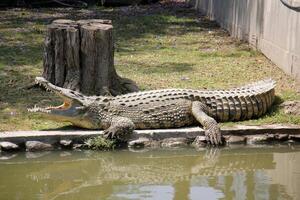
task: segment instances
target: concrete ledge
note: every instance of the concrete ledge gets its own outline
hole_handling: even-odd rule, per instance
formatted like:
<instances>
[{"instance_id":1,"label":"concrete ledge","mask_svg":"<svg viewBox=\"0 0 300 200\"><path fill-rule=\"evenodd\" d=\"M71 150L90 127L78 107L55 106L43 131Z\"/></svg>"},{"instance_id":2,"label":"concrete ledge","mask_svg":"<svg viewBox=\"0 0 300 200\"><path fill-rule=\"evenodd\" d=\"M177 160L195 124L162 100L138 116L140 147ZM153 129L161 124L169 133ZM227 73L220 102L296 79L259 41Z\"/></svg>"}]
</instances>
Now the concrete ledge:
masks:
<instances>
[{"instance_id":1,"label":"concrete ledge","mask_svg":"<svg viewBox=\"0 0 300 200\"><path fill-rule=\"evenodd\" d=\"M294 125L277 125L250 126L240 125L232 127L226 127L221 129L222 133L225 138L227 143L234 143L243 142L250 144L259 142L282 141L293 140L298 141L300 134L300 126ZM14 131L0 132L0 148L1 146L1 142L10 142L26 148L25 144L29 141L37 141L53 145L57 147L64 143L68 142L74 144L82 144L86 139L97 136L102 135L104 131L92 130L51 130L47 131ZM152 146L161 146L157 143L162 143L166 146L172 146L172 144L166 145L165 141L179 142L175 140L169 140L171 137L183 141L182 138L186 138L187 143L193 142L196 137L204 135L204 130L197 127L188 127L190 128L170 129L140 130L137 130L130 136L129 141L130 144L139 144L141 147L147 140L147 145L156 143Z\"/></svg>"}]
</instances>

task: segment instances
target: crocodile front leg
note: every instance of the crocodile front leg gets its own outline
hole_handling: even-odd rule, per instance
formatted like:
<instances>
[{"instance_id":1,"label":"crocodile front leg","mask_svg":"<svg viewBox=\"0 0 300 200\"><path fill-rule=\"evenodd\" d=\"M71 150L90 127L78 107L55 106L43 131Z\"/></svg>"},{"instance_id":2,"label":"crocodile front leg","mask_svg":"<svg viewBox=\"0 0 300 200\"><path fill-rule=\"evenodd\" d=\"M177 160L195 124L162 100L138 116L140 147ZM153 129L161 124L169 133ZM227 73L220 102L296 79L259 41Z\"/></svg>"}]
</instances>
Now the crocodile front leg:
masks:
<instances>
[{"instance_id":1,"label":"crocodile front leg","mask_svg":"<svg viewBox=\"0 0 300 200\"><path fill-rule=\"evenodd\" d=\"M127 135L132 133L135 128L135 126L131 119L124 117L113 117L111 121L110 127L108 129L104 130L104 138L109 139L125 140L125 138Z\"/></svg>"},{"instance_id":2,"label":"crocodile front leg","mask_svg":"<svg viewBox=\"0 0 300 200\"><path fill-rule=\"evenodd\" d=\"M222 144L222 139L220 129L217 124L216 120L206 114L209 110L209 108L201 102L196 101L192 103L192 113L195 118L203 127L205 131L205 134L207 142L213 145L217 145Z\"/></svg>"}]
</instances>

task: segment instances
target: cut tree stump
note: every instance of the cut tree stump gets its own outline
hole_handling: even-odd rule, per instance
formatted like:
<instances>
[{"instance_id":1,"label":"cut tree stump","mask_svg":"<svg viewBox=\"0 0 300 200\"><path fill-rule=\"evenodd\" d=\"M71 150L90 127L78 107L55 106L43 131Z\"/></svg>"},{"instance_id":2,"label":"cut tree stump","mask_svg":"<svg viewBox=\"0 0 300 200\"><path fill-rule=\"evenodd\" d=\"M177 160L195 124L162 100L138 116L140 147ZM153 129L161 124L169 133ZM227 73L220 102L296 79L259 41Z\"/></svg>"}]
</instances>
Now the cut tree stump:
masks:
<instances>
[{"instance_id":1,"label":"cut tree stump","mask_svg":"<svg viewBox=\"0 0 300 200\"><path fill-rule=\"evenodd\" d=\"M58 86L74 90L79 91L86 95L114 95L112 96L138 91L138 88L134 81L118 76L114 67L114 48L112 31L113 27L110 20L105 20L95 19L74 21L70 20L60 19L52 22L47 28L47 33L45 41L44 68L43 77L52 83Z\"/></svg>"}]
</instances>

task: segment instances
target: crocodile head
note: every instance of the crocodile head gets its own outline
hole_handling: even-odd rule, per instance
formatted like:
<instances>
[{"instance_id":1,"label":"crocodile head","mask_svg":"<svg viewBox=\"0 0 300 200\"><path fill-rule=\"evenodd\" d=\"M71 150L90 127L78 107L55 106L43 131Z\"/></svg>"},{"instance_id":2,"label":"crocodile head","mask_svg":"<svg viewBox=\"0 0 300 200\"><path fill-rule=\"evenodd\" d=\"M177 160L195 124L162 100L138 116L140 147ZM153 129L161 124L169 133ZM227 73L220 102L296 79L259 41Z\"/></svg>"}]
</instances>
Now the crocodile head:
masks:
<instances>
[{"instance_id":1,"label":"crocodile head","mask_svg":"<svg viewBox=\"0 0 300 200\"><path fill-rule=\"evenodd\" d=\"M85 96L78 92L72 90L59 87L52 84L48 81L42 77L36 77L36 83L57 95L62 99L63 103L59 106L49 106L44 108L35 106L35 107L27 110L30 112L35 112L43 114L46 118L60 122L70 122L75 125L84 128L94 129L97 128L92 116L90 114L89 109L89 105L94 102L93 98Z\"/></svg>"}]
</instances>

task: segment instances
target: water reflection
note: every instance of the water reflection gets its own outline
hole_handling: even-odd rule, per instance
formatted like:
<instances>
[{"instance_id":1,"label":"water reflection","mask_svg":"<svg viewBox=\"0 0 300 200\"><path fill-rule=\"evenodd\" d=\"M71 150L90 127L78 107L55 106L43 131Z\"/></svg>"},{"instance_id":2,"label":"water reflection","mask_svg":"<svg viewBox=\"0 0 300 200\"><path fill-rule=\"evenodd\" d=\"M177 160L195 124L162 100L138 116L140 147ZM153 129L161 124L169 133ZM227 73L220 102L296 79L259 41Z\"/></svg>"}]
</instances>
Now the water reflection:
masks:
<instances>
[{"instance_id":1,"label":"water reflection","mask_svg":"<svg viewBox=\"0 0 300 200\"><path fill-rule=\"evenodd\" d=\"M161 199L165 200L204 199L300 199L300 192L297 187L300 183L300 146L293 149L287 147L266 148L252 149L247 148L235 149L210 150L198 152L192 149L168 150L155 150L141 153L125 151L111 152L95 152L91 151L75 152L59 152L40 154L19 154L7 160L0 160L0 199L131 199Z\"/></svg>"}]
</instances>

